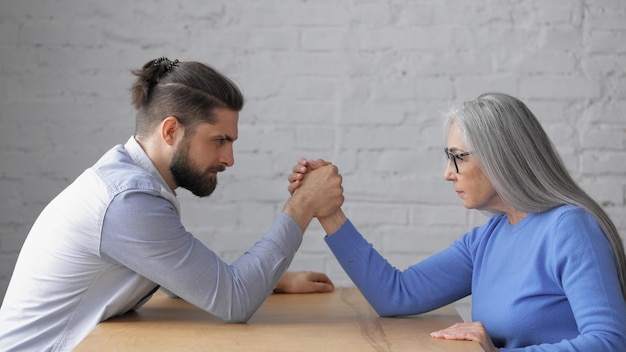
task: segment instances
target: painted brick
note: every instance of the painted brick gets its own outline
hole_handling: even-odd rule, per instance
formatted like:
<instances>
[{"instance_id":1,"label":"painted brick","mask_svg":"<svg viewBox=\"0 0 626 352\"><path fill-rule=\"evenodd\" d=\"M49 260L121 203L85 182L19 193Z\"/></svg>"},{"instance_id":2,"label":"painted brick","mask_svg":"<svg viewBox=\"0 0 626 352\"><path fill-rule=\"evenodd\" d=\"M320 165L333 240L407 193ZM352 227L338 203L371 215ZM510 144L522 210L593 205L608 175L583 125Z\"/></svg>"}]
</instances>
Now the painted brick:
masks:
<instances>
[{"instance_id":1,"label":"painted brick","mask_svg":"<svg viewBox=\"0 0 626 352\"><path fill-rule=\"evenodd\" d=\"M581 158L582 172L588 175L623 174L626 172L626 151L622 151L618 152L614 151L590 151L582 154Z\"/></svg>"},{"instance_id":2,"label":"painted brick","mask_svg":"<svg viewBox=\"0 0 626 352\"><path fill-rule=\"evenodd\" d=\"M490 92L495 91L509 94L514 96L518 96L518 78L512 75L495 76L491 75L481 75L479 76L463 76L455 77L454 84L456 95L463 100L469 100L475 98L479 93L477 92Z\"/></svg>"},{"instance_id":3,"label":"painted brick","mask_svg":"<svg viewBox=\"0 0 626 352\"><path fill-rule=\"evenodd\" d=\"M585 98L597 98L601 95L599 84L583 77L573 77L551 76L544 77L534 76L521 79L520 88L520 94L533 98L540 98L561 99L574 98L578 99Z\"/></svg>"},{"instance_id":4,"label":"painted brick","mask_svg":"<svg viewBox=\"0 0 626 352\"><path fill-rule=\"evenodd\" d=\"M623 54L626 50L626 31L599 31L590 31L588 35L584 38L586 49L591 53L602 53L606 54L613 53L619 53Z\"/></svg>"},{"instance_id":5,"label":"painted brick","mask_svg":"<svg viewBox=\"0 0 626 352\"><path fill-rule=\"evenodd\" d=\"M626 128L612 125L592 125L582 129L581 138L581 147L585 148L604 149L623 150L626 145Z\"/></svg>"},{"instance_id":6,"label":"painted brick","mask_svg":"<svg viewBox=\"0 0 626 352\"><path fill-rule=\"evenodd\" d=\"M396 266L403 269L439 250L488 218L482 213L464 209L449 183L443 180L442 115L451 103L469 99L483 92L497 90L521 97L540 119L575 179L606 209L623 235L626 230L626 131L625 25L626 3L622 0L551 0L467 2L463 0L386 2L362 0L352 2L291 0L263 2L236 0L165 2L147 0L140 2L59 0L52 2L24 0L0 2L0 237L0 298L5 289L21 244L40 211L56 195L114 144L124 143L134 130L134 113L128 93L134 78L130 71L159 56L206 62L232 77L246 95L246 105L240 115L239 139L235 145L235 166L219 176L220 185L210 199L199 199L180 189L184 226L228 262L235 260L267 230L289 196L286 177L299 157L331 159L344 177L345 211L366 237ZM352 284L323 242L323 231L314 219L291 268L324 271L340 286ZM466 312L471 305L470 297L458 303Z\"/></svg>"},{"instance_id":7,"label":"painted brick","mask_svg":"<svg viewBox=\"0 0 626 352\"><path fill-rule=\"evenodd\" d=\"M616 208L618 209L623 207L625 203L624 192L620 191L626 187L626 181L617 177L598 177L592 181L585 181L579 185L594 198L600 205L606 208Z\"/></svg>"}]
</instances>

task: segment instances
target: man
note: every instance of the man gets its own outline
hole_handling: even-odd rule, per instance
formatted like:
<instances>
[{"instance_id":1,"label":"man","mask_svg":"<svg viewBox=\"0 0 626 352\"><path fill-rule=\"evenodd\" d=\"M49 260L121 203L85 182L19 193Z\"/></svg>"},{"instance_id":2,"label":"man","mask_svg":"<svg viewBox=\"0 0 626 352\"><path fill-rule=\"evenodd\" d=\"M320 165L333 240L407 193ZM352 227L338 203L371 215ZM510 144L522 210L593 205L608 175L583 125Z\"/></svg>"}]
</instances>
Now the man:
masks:
<instances>
[{"instance_id":1,"label":"man","mask_svg":"<svg viewBox=\"0 0 626 352\"><path fill-rule=\"evenodd\" d=\"M246 322L273 290L287 292L315 292L333 290L332 283L325 275L311 272L290 273L280 280L301 243L303 232L313 217L331 215L343 202L341 177L332 165L314 171L286 203L283 210L267 234L234 263L227 265L188 232L180 222L179 206L174 189L182 186L201 198L210 195L217 185L217 174L234 163L232 146L238 135L238 113L243 106L243 96L230 80L206 65L195 62L180 62L162 58L147 63L139 70L132 72L138 77L132 89L133 101L137 111L135 135L124 145L116 146L82 174L47 206L33 225L20 254L0 312L0 350L66 351L73 348L101 321L140 307L160 286L212 314L229 321Z\"/></svg>"}]
</instances>

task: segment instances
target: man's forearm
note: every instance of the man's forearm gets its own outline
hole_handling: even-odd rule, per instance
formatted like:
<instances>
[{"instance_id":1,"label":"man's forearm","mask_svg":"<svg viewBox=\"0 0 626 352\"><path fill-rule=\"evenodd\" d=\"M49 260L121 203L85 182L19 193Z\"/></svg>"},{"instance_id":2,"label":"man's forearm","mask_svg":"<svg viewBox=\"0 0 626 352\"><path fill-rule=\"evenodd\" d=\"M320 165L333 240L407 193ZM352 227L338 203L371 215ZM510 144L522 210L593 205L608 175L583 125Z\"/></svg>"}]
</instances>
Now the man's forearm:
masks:
<instances>
[{"instance_id":1,"label":"man's forearm","mask_svg":"<svg viewBox=\"0 0 626 352\"><path fill-rule=\"evenodd\" d=\"M300 199L294 196L292 196L286 203L283 209L283 211L292 217L300 227L303 233L308 226L310 222L314 216L312 212L308 210L308 207L304 206Z\"/></svg>"}]
</instances>

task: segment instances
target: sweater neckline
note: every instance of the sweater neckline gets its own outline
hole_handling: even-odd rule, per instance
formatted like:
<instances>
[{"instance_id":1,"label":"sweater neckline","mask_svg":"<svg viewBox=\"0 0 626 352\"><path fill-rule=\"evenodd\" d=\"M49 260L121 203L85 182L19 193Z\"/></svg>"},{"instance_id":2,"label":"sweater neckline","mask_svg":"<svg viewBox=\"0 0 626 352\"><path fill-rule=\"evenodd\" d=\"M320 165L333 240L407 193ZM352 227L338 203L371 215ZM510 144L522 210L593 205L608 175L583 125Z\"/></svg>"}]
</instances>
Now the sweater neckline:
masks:
<instances>
[{"instance_id":1,"label":"sweater neckline","mask_svg":"<svg viewBox=\"0 0 626 352\"><path fill-rule=\"evenodd\" d=\"M504 220L506 228L513 234L520 231L521 230L534 218L536 214L534 213L528 213L525 217L516 223L512 225L509 223L508 219L505 214L504 216Z\"/></svg>"}]
</instances>

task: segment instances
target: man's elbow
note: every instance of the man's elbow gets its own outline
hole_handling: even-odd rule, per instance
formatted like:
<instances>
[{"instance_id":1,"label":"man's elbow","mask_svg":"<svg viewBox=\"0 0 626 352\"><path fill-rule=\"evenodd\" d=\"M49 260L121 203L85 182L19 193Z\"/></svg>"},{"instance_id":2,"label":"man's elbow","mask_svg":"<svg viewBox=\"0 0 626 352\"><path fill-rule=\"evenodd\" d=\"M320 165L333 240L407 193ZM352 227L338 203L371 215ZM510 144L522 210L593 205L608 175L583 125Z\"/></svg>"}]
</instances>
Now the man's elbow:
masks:
<instances>
[{"instance_id":1,"label":"man's elbow","mask_svg":"<svg viewBox=\"0 0 626 352\"><path fill-rule=\"evenodd\" d=\"M247 323L251 318L255 311L238 310L231 310L218 315L217 317L228 323Z\"/></svg>"},{"instance_id":2,"label":"man's elbow","mask_svg":"<svg viewBox=\"0 0 626 352\"><path fill-rule=\"evenodd\" d=\"M223 318L224 321L229 323L244 324L248 322L250 320L251 316L252 315L235 315L225 318Z\"/></svg>"}]
</instances>

